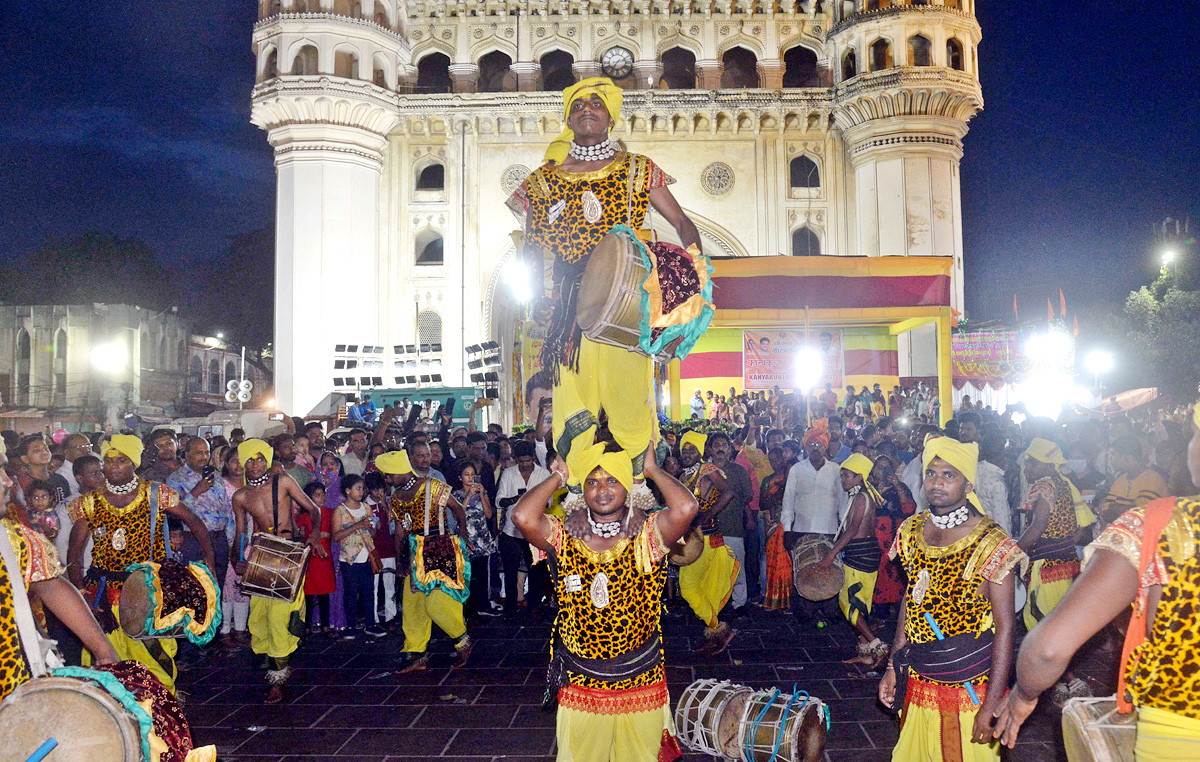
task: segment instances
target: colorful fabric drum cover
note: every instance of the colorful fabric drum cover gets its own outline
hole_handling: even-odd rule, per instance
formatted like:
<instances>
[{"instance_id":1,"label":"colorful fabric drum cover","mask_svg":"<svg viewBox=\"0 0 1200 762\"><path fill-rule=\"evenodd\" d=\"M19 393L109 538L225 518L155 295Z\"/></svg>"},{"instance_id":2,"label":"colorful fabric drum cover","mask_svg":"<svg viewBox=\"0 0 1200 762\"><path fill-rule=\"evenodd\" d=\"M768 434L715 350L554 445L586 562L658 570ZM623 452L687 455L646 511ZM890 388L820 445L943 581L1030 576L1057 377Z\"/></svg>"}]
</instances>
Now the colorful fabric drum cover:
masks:
<instances>
[{"instance_id":1,"label":"colorful fabric drum cover","mask_svg":"<svg viewBox=\"0 0 1200 762\"><path fill-rule=\"evenodd\" d=\"M132 564L125 569L131 574L124 583L119 607L121 628L130 637L142 639L185 637L195 645L207 645L218 632L222 619L221 590L212 572L202 563L192 563L185 567L171 559L161 564L150 562Z\"/></svg>"},{"instance_id":2,"label":"colorful fabric drum cover","mask_svg":"<svg viewBox=\"0 0 1200 762\"><path fill-rule=\"evenodd\" d=\"M471 572L470 565L465 562L467 558L465 541L457 535L409 535L411 583L415 591L427 594L438 587L457 602L465 602L469 595L470 576Z\"/></svg>"}]
</instances>

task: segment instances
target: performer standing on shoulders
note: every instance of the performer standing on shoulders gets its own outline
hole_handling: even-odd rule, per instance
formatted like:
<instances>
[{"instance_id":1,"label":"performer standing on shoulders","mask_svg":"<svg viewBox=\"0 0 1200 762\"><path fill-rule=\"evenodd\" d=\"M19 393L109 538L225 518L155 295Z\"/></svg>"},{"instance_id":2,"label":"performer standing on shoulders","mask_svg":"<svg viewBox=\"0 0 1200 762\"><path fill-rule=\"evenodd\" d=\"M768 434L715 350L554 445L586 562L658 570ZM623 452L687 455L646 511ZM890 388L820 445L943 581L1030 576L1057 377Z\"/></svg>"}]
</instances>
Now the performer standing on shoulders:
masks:
<instances>
[{"instance_id":1,"label":"performer standing on shoulders","mask_svg":"<svg viewBox=\"0 0 1200 762\"><path fill-rule=\"evenodd\" d=\"M293 504L310 513L314 528L306 541L318 556L325 558L327 553L321 542L321 512L290 475L269 473L275 450L262 439L247 439L238 446L238 460L243 466L246 486L237 491L232 499L236 525L236 559L244 558L242 549L249 546L248 517L253 523L253 531L275 535L287 540L298 541ZM266 668L269 688L264 704L276 704L283 700L285 684L291 675L290 657L302 642L305 631L305 597L301 589L291 601L257 596L250 596L248 627L251 635L251 649L260 668ZM239 577L245 574L246 562L240 560L235 569Z\"/></svg>"},{"instance_id":2,"label":"performer standing on shoulders","mask_svg":"<svg viewBox=\"0 0 1200 762\"><path fill-rule=\"evenodd\" d=\"M924 486L931 508L903 521L888 555L901 560L908 579L889 664L877 691L882 704L901 712L901 731L892 758L895 762L994 762L1000 759L999 744L992 739L992 720L999 714L1011 666L1015 600L1014 567L1025 562L1027 557L993 520L983 515L973 484L978 462L978 446L939 436L928 441L923 452Z\"/></svg>"},{"instance_id":3,"label":"performer standing on shoulders","mask_svg":"<svg viewBox=\"0 0 1200 762\"><path fill-rule=\"evenodd\" d=\"M181 503L178 493L163 484L141 480L134 473L141 463L143 445L136 436L115 434L101 449L104 487L71 504L73 526L70 540L68 569L73 583L82 590L90 601L108 638L120 659L140 661L173 693L176 674L174 658L178 646L174 639L137 640L126 635L119 625L120 594L131 564L147 562L163 563L169 556L166 520L168 514L182 520L198 542L209 570L216 568L209 534L201 519ZM93 541L92 564L85 580L80 570L89 532Z\"/></svg>"},{"instance_id":4,"label":"performer standing on shoulders","mask_svg":"<svg viewBox=\"0 0 1200 762\"><path fill-rule=\"evenodd\" d=\"M657 467L652 448L644 452L644 473L660 488L668 508L651 516L627 502L634 481L630 456L611 444L594 444L578 454L577 463L582 463L584 504L560 520L545 513L555 491L568 482L567 466L560 457L554 462L551 477L524 495L513 511L516 525L534 546L556 557L559 611L552 648L552 672L559 666L557 734L559 762L669 762L682 756L675 735L663 661L660 603L667 572L665 559L669 546L685 534L697 515L698 503L683 485Z\"/></svg>"},{"instance_id":5,"label":"performer standing on shoulders","mask_svg":"<svg viewBox=\"0 0 1200 762\"><path fill-rule=\"evenodd\" d=\"M585 338L576 323L576 297L591 250L619 224L638 232L645 225L650 205L674 227L684 247L700 247L700 234L666 187L675 181L645 156L621 151L608 135L620 112L623 91L608 78L588 78L563 91L564 130L545 153L546 164L533 172L507 202L526 226L526 244L552 262L552 293L535 302L534 318L549 327L540 359L553 384L553 432L556 451L564 456L576 481L586 475L577 459L593 444L601 407L607 412L609 429L617 444L632 455L636 488L633 501L644 510L654 504L648 488L641 484L642 458L657 425L653 401L653 361L647 356ZM544 290L548 277L537 270L535 257L535 289ZM698 316L702 305L691 305Z\"/></svg>"},{"instance_id":6,"label":"performer standing on shoulders","mask_svg":"<svg viewBox=\"0 0 1200 762\"><path fill-rule=\"evenodd\" d=\"M1085 568L1064 598L1024 639L1017 662L1016 686L1009 694L994 733L1010 749L1016 742L1019 728L1036 706L1039 697L1063 673L1076 651L1108 623L1132 605L1134 613L1123 653L1116 700L1122 713L1138 709L1135 755L1138 762L1178 762L1200 758L1200 653L1195 646L1200 627L1196 604L1200 589L1200 561L1195 550L1200 544L1200 498L1165 498L1128 510L1108 526L1085 552ZM1194 407L1187 463L1193 483L1200 481L1200 407Z\"/></svg>"}]
</instances>

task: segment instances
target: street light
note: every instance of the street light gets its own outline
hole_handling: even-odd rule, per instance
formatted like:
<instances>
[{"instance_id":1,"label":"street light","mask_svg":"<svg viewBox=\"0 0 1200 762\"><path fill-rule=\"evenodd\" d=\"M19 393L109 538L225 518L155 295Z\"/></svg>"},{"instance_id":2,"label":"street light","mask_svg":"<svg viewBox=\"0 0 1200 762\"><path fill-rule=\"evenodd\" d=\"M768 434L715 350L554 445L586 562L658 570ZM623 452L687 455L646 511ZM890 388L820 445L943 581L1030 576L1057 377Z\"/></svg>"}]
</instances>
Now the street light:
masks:
<instances>
[{"instance_id":1,"label":"street light","mask_svg":"<svg viewBox=\"0 0 1200 762\"><path fill-rule=\"evenodd\" d=\"M529 266L523 261L515 259L505 263L502 272L502 277L509 288L514 298L518 303L525 304L532 300L532 274Z\"/></svg>"},{"instance_id":2,"label":"street light","mask_svg":"<svg viewBox=\"0 0 1200 762\"><path fill-rule=\"evenodd\" d=\"M1162 256L1162 261L1164 266L1168 266L1175 260L1176 256L1176 251L1172 249L1168 249L1163 251Z\"/></svg>"},{"instance_id":3,"label":"street light","mask_svg":"<svg viewBox=\"0 0 1200 762\"><path fill-rule=\"evenodd\" d=\"M121 340L117 339L105 344L100 344L92 348L90 354L91 362L96 369L109 374L115 374L126 368L128 361L128 354L125 344Z\"/></svg>"},{"instance_id":4,"label":"street light","mask_svg":"<svg viewBox=\"0 0 1200 762\"><path fill-rule=\"evenodd\" d=\"M1111 352L1104 350L1096 350L1089 353L1084 360L1084 364L1088 371L1092 372L1094 376L1096 389L1098 394L1100 389L1100 375L1107 373L1112 370L1114 363L1114 357Z\"/></svg>"}]
</instances>

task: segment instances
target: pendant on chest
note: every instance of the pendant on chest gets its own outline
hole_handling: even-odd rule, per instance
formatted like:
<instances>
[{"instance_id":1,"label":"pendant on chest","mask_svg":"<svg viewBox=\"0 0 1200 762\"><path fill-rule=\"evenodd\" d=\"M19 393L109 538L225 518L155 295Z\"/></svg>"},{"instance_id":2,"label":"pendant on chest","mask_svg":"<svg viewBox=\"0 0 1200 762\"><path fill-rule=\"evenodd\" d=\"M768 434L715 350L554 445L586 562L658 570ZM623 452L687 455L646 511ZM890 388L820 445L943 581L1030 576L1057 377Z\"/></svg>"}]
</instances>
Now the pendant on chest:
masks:
<instances>
[{"instance_id":1,"label":"pendant on chest","mask_svg":"<svg viewBox=\"0 0 1200 762\"><path fill-rule=\"evenodd\" d=\"M590 587L590 595L594 606L598 609L603 609L609 604L610 600L608 588L608 576L603 572L598 572Z\"/></svg>"},{"instance_id":2,"label":"pendant on chest","mask_svg":"<svg viewBox=\"0 0 1200 762\"><path fill-rule=\"evenodd\" d=\"M124 527L120 527L111 535L111 545L114 550L119 551L123 551L127 546L126 531Z\"/></svg>"},{"instance_id":3,"label":"pendant on chest","mask_svg":"<svg viewBox=\"0 0 1200 762\"><path fill-rule=\"evenodd\" d=\"M591 190L587 190L582 195L583 214L586 221L593 224L599 221L603 216L603 208L601 203L596 195Z\"/></svg>"},{"instance_id":4,"label":"pendant on chest","mask_svg":"<svg viewBox=\"0 0 1200 762\"><path fill-rule=\"evenodd\" d=\"M913 602L919 605L923 602L931 582L931 576L928 569L921 569L918 575L911 594Z\"/></svg>"}]
</instances>

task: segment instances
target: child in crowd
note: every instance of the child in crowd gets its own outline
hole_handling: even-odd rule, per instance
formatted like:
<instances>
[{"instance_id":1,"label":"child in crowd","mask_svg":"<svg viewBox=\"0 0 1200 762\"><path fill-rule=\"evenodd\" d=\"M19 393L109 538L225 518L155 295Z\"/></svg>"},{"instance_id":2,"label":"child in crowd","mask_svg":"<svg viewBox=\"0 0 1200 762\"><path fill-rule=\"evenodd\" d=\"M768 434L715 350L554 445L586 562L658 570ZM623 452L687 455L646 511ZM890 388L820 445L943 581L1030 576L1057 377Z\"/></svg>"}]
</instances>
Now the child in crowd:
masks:
<instances>
[{"instance_id":1,"label":"child in crowd","mask_svg":"<svg viewBox=\"0 0 1200 762\"><path fill-rule=\"evenodd\" d=\"M333 512L322 507L321 542L326 552L326 557L322 558L314 553L310 555L310 561L305 580L306 609L308 613L309 632L316 632L317 613L327 636L335 634L330 615L330 594L336 589L336 585L331 546ZM325 502L326 488L321 482L315 481L305 486L304 492L316 505L323 506ZM311 519L306 512L301 512L296 518L297 525L301 528L302 536L307 536L312 532Z\"/></svg>"},{"instance_id":2,"label":"child in crowd","mask_svg":"<svg viewBox=\"0 0 1200 762\"><path fill-rule=\"evenodd\" d=\"M354 640L359 632L376 638L385 636L387 632L375 624L371 615L374 585L374 574L371 558L375 551L373 542L376 520L372 507L364 503L365 487L363 478L355 473L341 478L342 503L334 510L332 539L340 544L339 562L343 584L343 602L347 625L343 639Z\"/></svg>"}]
</instances>

